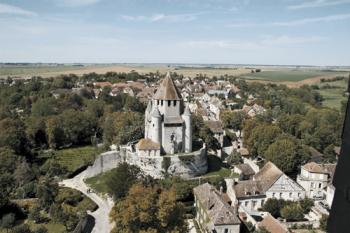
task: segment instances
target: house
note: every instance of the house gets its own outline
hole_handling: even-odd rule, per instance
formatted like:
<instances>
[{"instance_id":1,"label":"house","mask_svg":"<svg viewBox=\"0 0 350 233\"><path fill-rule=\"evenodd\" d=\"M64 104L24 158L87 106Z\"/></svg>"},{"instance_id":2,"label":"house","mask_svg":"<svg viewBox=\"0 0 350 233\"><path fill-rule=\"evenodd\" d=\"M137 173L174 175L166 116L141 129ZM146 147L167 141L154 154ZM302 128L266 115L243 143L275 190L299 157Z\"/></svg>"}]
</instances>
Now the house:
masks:
<instances>
[{"instance_id":1,"label":"house","mask_svg":"<svg viewBox=\"0 0 350 233\"><path fill-rule=\"evenodd\" d=\"M213 133L214 137L215 138L217 139L221 146L222 147L223 147L225 132L223 128L222 122L220 121L216 121L210 120L205 122L209 128L212 133Z\"/></svg>"},{"instance_id":2,"label":"house","mask_svg":"<svg viewBox=\"0 0 350 233\"><path fill-rule=\"evenodd\" d=\"M319 199L323 198L324 194L323 190L326 188L332 177L334 173L335 168L336 164L318 164L314 162L309 162L301 167L301 171L299 175L297 177L297 182L305 189L307 197L315 199Z\"/></svg>"},{"instance_id":3,"label":"house","mask_svg":"<svg viewBox=\"0 0 350 233\"><path fill-rule=\"evenodd\" d=\"M217 97L212 97L209 101L209 109L213 114L216 120L220 119L220 111L222 107L222 101Z\"/></svg>"},{"instance_id":4,"label":"house","mask_svg":"<svg viewBox=\"0 0 350 233\"><path fill-rule=\"evenodd\" d=\"M213 186L208 183L205 183L194 188L193 191L195 199L196 216L196 220L202 232L208 232L225 233L239 233L241 221L238 217L237 209L228 204L225 200L223 195L221 191L216 190Z\"/></svg>"},{"instance_id":5,"label":"house","mask_svg":"<svg viewBox=\"0 0 350 233\"><path fill-rule=\"evenodd\" d=\"M232 201L237 201L239 205L249 212L250 211L256 211L263 206L266 200L270 198L274 198L294 201L305 198L305 190L301 186L286 175L275 165L271 162L267 162L264 167L255 174L251 180L238 181L231 179L226 179L227 192Z\"/></svg>"},{"instance_id":6,"label":"house","mask_svg":"<svg viewBox=\"0 0 350 233\"><path fill-rule=\"evenodd\" d=\"M256 116L257 115L261 114L265 112L265 108L257 104L255 104L251 106L247 105L244 105L242 109L242 111L246 113L248 116L252 118Z\"/></svg>"},{"instance_id":7,"label":"house","mask_svg":"<svg viewBox=\"0 0 350 233\"><path fill-rule=\"evenodd\" d=\"M275 219L271 214L267 213L265 217L263 219L258 225L259 230L260 229L263 228L272 233L288 233L290 232L285 226L281 224L279 220Z\"/></svg>"},{"instance_id":8,"label":"house","mask_svg":"<svg viewBox=\"0 0 350 233\"><path fill-rule=\"evenodd\" d=\"M239 179L242 180L248 180L252 178L255 173L255 172L252 167L248 164L242 163L244 164L235 165L234 168L234 172L240 175Z\"/></svg>"},{"instance_id":9,"label":"house","mask_svg":"<svg viewBox=\"0 0 350 233\"><path fill-rule=\"evenodd\" d=\"M94 87L98 88L96 87L98 87L102 89L105 87L112 87L112 83L108 82L95 82L93 83Z\"/></svg>"}]
</instances>

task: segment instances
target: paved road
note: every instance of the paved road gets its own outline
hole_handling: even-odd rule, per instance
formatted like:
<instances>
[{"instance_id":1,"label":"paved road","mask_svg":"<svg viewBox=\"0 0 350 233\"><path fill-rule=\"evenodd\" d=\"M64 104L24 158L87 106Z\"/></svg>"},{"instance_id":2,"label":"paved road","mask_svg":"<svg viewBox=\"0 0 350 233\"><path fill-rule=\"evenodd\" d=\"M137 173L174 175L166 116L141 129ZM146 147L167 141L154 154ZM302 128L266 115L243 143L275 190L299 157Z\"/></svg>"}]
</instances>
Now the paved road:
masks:
<instances>
[{"instance_id":1,"label":"paved road","mask_svg":"<svg viewBox=\"0 0 350 233\"><path fill-rule=\"evenodd\" d=\"M95 219L95 225L92 231L92 233L108 233L112 230L112 225L109 221L109 213L111 210L114 204L112 199L110 198L103 198L94 193L89 193L87 192L88 188L84 181L85 175L85 171L70 179L64 180L59 183L61 186L68 187L78 190L87 196L92 200L98 205L98 209L97 210L93 212L89 212L89 214L93 216Z\"/></svg>"}]
</instances>

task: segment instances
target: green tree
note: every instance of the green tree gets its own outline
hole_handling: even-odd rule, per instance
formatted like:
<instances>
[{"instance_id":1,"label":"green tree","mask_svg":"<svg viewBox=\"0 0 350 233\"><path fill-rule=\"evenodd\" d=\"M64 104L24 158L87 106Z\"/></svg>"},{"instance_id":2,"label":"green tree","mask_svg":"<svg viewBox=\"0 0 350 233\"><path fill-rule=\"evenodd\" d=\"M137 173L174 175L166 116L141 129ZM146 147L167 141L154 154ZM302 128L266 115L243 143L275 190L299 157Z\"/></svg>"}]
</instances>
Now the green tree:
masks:
<instances>
[{"instance_id":1,"label":"green tree","mask_svg":"<svg viewBox=\"0 0 350 233\"><path fill-rule=\"evenodd\" d=\"M57 196L58 190L58 186L56 182L52 181L48 178L45 178L38 184L36 193L38 198L39 198L40 207L43 209L48 210L50 207L55 201L55 197Z\"/></svg>"},{"instance_id":2,"label":"green tree","mask_svg":"<svg viewBox=\"0 0 350 233\"><path fill-rule=\"evenodd\" d=\"M6 231L6 232L14 226L15 222L16 218L15 220L15 215L12 213L11 213L4 215L1 219L1 227L7 230Z\"/></svg>"},{"instance_id":3,"label":"green tree","mask_svg":"<svg viewBox=\"0 0 350 233\"><path fill-rule=\"evenodd\" d=\"M34 206L31 210L28 216L29 219L33 221L35 222L33 223L40 223L40 222L42 218L41 219L40 207L38 206Z\"/></svg>"},{"instance_id":4,"label":"green tree","mask_svg":"<svg viewBox=\"0 0 350 233\"><path fill-rule=\"evenodd\" d=\"M32 116L37 117L41 117L53 115L56 113L55 110L55 100L52 98L43 98L45 99L40 99L36 101L36 102L32 104L31 113Z\"/></svg>"},{"instance_id":5,"label":"green tree","mask_svg":"<svg viewBox=\"0 0 350 233\"><path fill-rule=\"evenodd\" d=\"M123 200L116 202L110 214L111 221L115 222L115 228L111 231L114 233L125 232L129 233L136 232L149 232L160 233L171 232L175 233L188 232L187 224L185 219L184 208L182 204L176 202L176 194L173 189L167 190L161 190L156 187L146 187L140 184L134 184L131 188L127 196Z\"/></svg>"},{"instance_id":6,"label":"green tree","mask_svg":"<svg viewBox=\"0 0 350 233\"><path fill-rule=\"evenodd\" d=\"M137 140L143 137L144 131L144 119L142 114L135 112L115 112L106 116L105 121L103 125L103 132L104 130L103 136L105 144L115 143L119 145L125 144L129 142Z\"/></svg>"},{"instance_id":7,"label":"green tree","mask_svg":"<svg viewBox=\"0 0 350 233\"><path fill-rule=\"evenodd\" d=\"M247 141L245 141L245 143L249 150L251 155L255 157L259 155L264 155L264 154L268 148L276 139L276 138L282 134L282 132L280 128L274 125L267 124L263 123L258 125L252 130L251 135L249 135Z\"/></svg>"},{"instance_id":8,"label":"green tree","mask_svg":"<svg viewBox=\"0 0 350 233\"><path fill-rule=\"evenodd\" d=\"M29 225L25 224L21 224L21 225L16 226L13 228L11 233L32 233L31 229L30 229Z\"/></svg>"},{"instance_id":9,"label":"green tree","mask_svg":"<svg viewBox=\"0 0 350 233\"><path fill-rule=\"evenodd\" d=\"M301 220L304 218L304 214L303 210L300 205L293 203L288 205L287 205L282 208L281 211L281 216L286 219L292 221L296 221Z\"/></svg>"},{"instance_id":10,"label":"green tree","mask_svg":"<svg viewBox=\"0 0 350 233\"><path fill-rule=\"evenodd\" d=\"M297 171L299 166L307 161L310 156L310 152L296 139L292 137L288 136L281 136L276 138L274 143L270 144L264 154L266 159L272 162L284 172L290 174Z\"/></svg>"},{"instance_id":11,"label":"green tree","mask_svg":"<svg viewBox=\"0 0 350 233\"><path fill-rule=\"evenodd\" d=\"M309 213L311 209L314 205L314 203L313 199L307 198L305 198L301 200L300 199L299 203L304 212L304 214L305 214Z\"/></svg>"},{"instance_id":12,"label":"green tree","mask_svg":"<svg viewBox=\"0 0 350 233\"><path fill-rule=\"evenodd\" d=\"M34 230L33 233L48 233L48 232L47 228L43 226L40 226Z\"/></svg>"},{"instance_id":13,"label":"green tree","mask_svg":"<svg viewBox=\"0 0 350 233\"><path fill-rule=\"evenodd\" d=\"M236 130L241 130L243 126L243 122L246 117L246 114L242 111L225 111L221 113L220 117L222 121L225 128L228 128Z\"/></svg>"},{"instance_id":14,"label":"green tree","mask_svg":"<svg viewBox=\"0 0 350 233\"><path fill-rule=\"evenodd\" d=\"M118 200L126 196L130 188L137 180L141 175L141 171L138 167L124 162L120 164L117 168L112 170L111 173L106 182L108 189L109 193L112 195L115 200Z\"/></svg>"},{"instance_id":15,"label":"green tree","mask_svg":"<svg viewBox=\"0 0 350 233\"><path fill-rule=\"evenodd\" d=\"M0 147L8 147L15 151L17 154L21 154L25 152L26 146L26 137L25 128L23 122L17 119L14 119L6 118L2 120L0 120Z\"/></svg>"},{"instance_id":16,"label":"green tree","mask_svg":"<svg viewBox=\"0 0 350 233\"><path fill-rule=\"evenodd\" d=\"M276 218L281 217L281 209L289 203L289 202L286 201L282 199L270 198L264 203L264 204L262 208L264 211L268 212L273 216Z\"/></svg>"},{"instance_id":17,"label":"green tree","mask_svg":"<svg viewBox=\"0 0 350 233\"><path fill-rule=\"evenodd\" d=\"M48 144L49 147L53 149L56 149L63 145L66 139L64 133L64 131L62 127L62 124L59 118L55 116L53 117L49 117L46 121L46 132Z\"/></svg>"},{"instance_id":18,"label":"green tree","mask_svg":"<svg viewBox=\"0 0 350 233\"><path fill-rule=\"evenodd\" d=\"M324 231L328 230L327 229L327 225L328 219L329 216L324 214L324 216L323 214L320 220L320 229Z\"/></svg>"}]
</instances>

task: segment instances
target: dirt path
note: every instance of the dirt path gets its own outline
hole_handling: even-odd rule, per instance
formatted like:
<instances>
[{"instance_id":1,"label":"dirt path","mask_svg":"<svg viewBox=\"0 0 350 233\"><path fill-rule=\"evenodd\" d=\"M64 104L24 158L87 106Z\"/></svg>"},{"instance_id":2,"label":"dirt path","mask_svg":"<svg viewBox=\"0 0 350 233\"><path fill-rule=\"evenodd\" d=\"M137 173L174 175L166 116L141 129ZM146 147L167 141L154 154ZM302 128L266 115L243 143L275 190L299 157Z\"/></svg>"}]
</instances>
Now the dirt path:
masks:
<instances>
[{"instance_id":1,"label":"dirt path","mask_svg":"<svg viewBox=\"0 0 350 233\"><path fill-rule=\"evenodd\" d=\"M96 211L87 213L95 218L95 225L91 233L109 233L113 226L109 221L109 214L114 204L112 199L108 198L103 198L95 193L87 192L88 188L84 181L85 175L85 171L70 179L64 180L59 183L60 186L72 188L78 190L88 197L98 205L98 209Z\"/></svg>"}]
</instances>

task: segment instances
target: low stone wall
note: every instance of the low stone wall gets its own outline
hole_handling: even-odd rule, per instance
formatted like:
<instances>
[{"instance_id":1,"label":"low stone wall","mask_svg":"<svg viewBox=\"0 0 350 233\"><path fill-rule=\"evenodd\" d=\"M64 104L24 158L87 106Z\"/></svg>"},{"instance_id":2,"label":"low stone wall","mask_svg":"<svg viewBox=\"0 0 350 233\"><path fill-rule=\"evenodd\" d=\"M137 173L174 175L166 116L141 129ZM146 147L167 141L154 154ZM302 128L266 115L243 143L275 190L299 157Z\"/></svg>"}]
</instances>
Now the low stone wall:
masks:
<instances>
[{"instance_id":1,"label":"low stone wall","mask_svg":"<svg viewBox=\"0 0 350 233\"><path fill-rule=\"evenodd\" d=\"M141 156L127 148L123 148L119 151L111 151L103 153L96 159L93 165L88 167L86 171L86 177L92 177L117 167L120 162L126 162L140 167L144 173L152 176L156 178L162 178L166 174L180 176L184 178L189 178L201 175L206 173L208 167L206 150L205 146L197 151L189 153L161 156Z\"/></svg>"}]
</instances>

